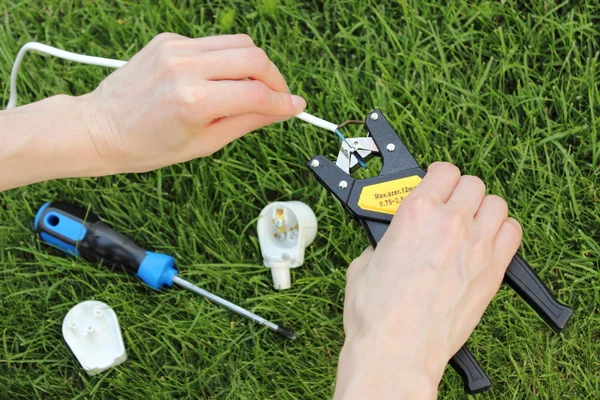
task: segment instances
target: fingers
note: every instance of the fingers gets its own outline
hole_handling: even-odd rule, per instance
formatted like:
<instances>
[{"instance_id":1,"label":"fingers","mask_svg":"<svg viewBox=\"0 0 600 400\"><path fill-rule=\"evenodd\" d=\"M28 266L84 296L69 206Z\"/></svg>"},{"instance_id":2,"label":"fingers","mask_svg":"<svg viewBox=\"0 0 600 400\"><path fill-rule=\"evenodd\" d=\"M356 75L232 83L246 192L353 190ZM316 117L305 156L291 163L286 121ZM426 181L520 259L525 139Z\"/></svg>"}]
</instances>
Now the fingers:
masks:
<instances>
[{"instance_id":1,"label":"fingers","mask_svg":"<svg viewBox=\"0 0 600 400\"><path fill-rule=\"evenodd\" d=\"M232 49L247 48L256 46L251 37L245 34L236 34L232 35L224 35L191 39L191 46L199 52L206 52L219 50Z\"/></svg>"},{"instance_id":2,"label":"fingers","mask_svg":"<svg viewBox=\"0 0 600 400\"><path fill-rule=\"evenodd\" d=\"M446 162L434 162L428 169L427 173L421 182L413 191L410 196L413 196L417 194L432 198L444 203L449 199L460 179L460 170L455 166Z\"/></svg>"},{"instance_id":3,"label":"fingers","mask_svg":"<svg viewBox=\"0 0 600 400\"><path fill-rule=\"evenodd\" d=\"M470 331L475 328L481 317L501 286L506 270L511 260L518 249L522 234L521 226L516 220L510 218L503 220L493 243L492 255L493 261L489 268L482 269L473 281L469 285L466 296L457 309L457 318L454 326ZM496 214L502 214L502 209ZM489 196L484 199L484 204L488 198Z\"/></svg>"},{"instance_id":4,"label":"fingers","mask_svg":"<svg viewBox=\"0 0 600 400\"><path fill-rule=\"evenodd\" d=\"M169 32L162 32L154 37L150 42L150 44L158 44L163 43L169 41L187 39L187 37L175 33Z\"/></svg>"},{"instance_id":5,"label":"fingers","mask_svg":"<svg viewBox=\"0 0 600 400\"><path fill-rule=\"evenodd\" d=\"M508 217L508 206L504 199L495 195L488 195L483 200L474 218L476 234L480 236L488 236L494 239L502 223L506 221Z\"/></svg>"},{"instance_id":6,"label":"fingers","mask_svg":"<svg viewBox=\"0 0 600 400\"><path fill-rule=\"evenodd\" d=\"M218 82L209 82L212 86L211 92L213 95L211 100L210 109L215 116L229 116L241 114L256 113L280 118L285 117L290 117L303 111L306 106L305 100L301 97L271 90L269 87L260 81L220 81Z\"/></svg>"},{"instance_id":7,"label":"fingers","mask_svg":"<svg viewBox=\"0 0 600 400\"><path fill-rule=\"evenodd\" d=\"M275 65L269 58L263 50L257 47L248 47L203 53L199 58L198 72L205 78L211 80L238 80L248 78L261 81L274 91L283 92L289 91L285 80Z\"/></svg>"},{"instance_id":8,"label":"fingers","mask_svg":"<svg viewBox=\"0 0 600 400\"><path fill-rule=\"evenodd\" d=\"M205 52L229 49L256 47L251 37L245 34L223 35L198 38L189 38L173 33L161 33L154 38L151 43L158 47L170 50L175 55L181 56L184 55L192 55Z\"/></svg>"},{"instance_id":9,"label":"fingers","mask_svg":"<svg viewBox=\"0 0 600 400\"><path fill-rule=\"evenodd\" d=\"M153 51L149 53L154 63L160 70L160 78L167 82L176 82L175 98L185 106L191 106L195 111L197 122L206 123L215 118L246 114L259 114L287 118L303 111L307 103L299 96L291 96L285 80L275 65L262 49L256 47L251 38L246 35L227 35L193 39L185 38L175 34L165 33L157 36L152 42ZM197 112L201 105L204 113Z\"/></svg>"},{"instance_id":10,"label":"fingers","mask_svg":"<svg viewBox=\"0 0 600 400\"><path fill-rule=\"evenodd\" d=\"M490 268L483 269L474 280L470 283L469 295L465 302L464 310L467 315L481 315L498 291L500 287L509 264L517 251L522 237L522 229L518 221L512 218L508 218L502 222L493 243L493 248L492 252L493 262Z\"/></svg>"},{"instance_id":11,"label":"fingers","mask_svg":"<svg viewBox=\"0 0 600 400\"><path fill-rule=\"evenodd\" d=\"M512 218L508 218L503 221L500 226L497 234L494 239L492 252L493 262L490 268L483 269L476 278L470 285L470 295L466 302L471 304L472 312L482 314L485 309L499 289L509 264L517 251L522 237L522 229L518 221Z\"/></svg>"},{"instance_id":12,"label":"fingers","mask_svg":"<svg viewBox=\"0 0 600 400\"><path fill-rule=\"evenodd\" d=\"M522 228L518 221L512 218L508 218L501 225L495 238L493 248L495 261L499 268L505 270L516 253L520 244L522 236Z\"/></svg>"},{"instance_id":13,"label":"fingers","mask_svg":"<svg viewBox=\"0 0 600 400\"><path fill-rule=\"evenodd\" d=\"M457 207L468 215L472 217L476 214L479 209L483 199L484 199L486 187L482 180L473 176L462 176L459 181L447 202L447 204Z\"/></svg>"},{"instance_id":14,"label":"fingers","mask_svg":"<svg viewBox=\"0 0 600 400\"><path fill-rule=\"evenodd\" d=\"M457 308L457 313L455 326L461 329L467 329L470 333L479 322L482 316L492 300L499 290L503 280L504 274L504 270L495 270L490 268L482 271L470 284L466 295Z\"/></svg>"},{"instance_id":15,"label":"fingers","mask_svg":"<svg viewBox=\"0 0 600 400\"><path fill-rule=\"evenodd\" d=\"M252 131L263 127L273 123L275 117L254 113L246 113L248 114L237 115L223 118L206 128L203 134L196 137L188 147L188 154L187 159L191 159L200 157L207 156L213 153L212 149L220 149L231 142Z\"/></svg>"}]
</instances>

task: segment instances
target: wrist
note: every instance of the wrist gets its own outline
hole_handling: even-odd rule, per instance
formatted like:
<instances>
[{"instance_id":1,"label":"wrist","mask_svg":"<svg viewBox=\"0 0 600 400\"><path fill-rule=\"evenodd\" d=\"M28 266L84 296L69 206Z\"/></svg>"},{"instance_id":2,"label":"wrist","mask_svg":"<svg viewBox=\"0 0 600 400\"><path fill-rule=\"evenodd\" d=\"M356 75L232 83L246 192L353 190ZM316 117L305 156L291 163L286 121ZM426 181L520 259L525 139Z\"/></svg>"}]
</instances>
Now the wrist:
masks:
<instances>
[{"instance_id":1,"label":"wrist","mask_svg":"<svg viewBox=\"0 0 600 400\"><path fill-rule=\"evenodd\" d=\"M57 95L41 101L13 109L0 112L0 169L3 173L0 177L0 191L11 188L52 179L88 176L106 175L107 167L98 156L85 125L86 108L81 98L63 95Z\"/></svg>"},{"instance_id":2,"label":"wrist","mask_svg":"<svg viewBox=\"0 0 600 400\"><path fill-rule=\"evenodd\" d=\"M76 106L77 118L86 139L86 147L95 161L96 170L85 176L93 176L110 175L119 173L132 172L124 169L124 161L128 155L118 147L120 141L114 139L119 137L119 133L113 122L112 118L108 114L106 110L97 99L96 92L92 92L76 98Z\"/></svg>"},{"instance_id":3,"label":"wrist","mask_svg":"<svg viewBox=\"0 0 600 400\"><path fill-rule=\"evenodd\" d=\"M426 353L424 345L414 342L405 342L401 340L390 343L376 335L348 337L345 342L340 356L335 395L335 400L359 399L368 398L437 399L437 389L442 377L446 364L444 357Z\"/></svg>"}]
</instances>

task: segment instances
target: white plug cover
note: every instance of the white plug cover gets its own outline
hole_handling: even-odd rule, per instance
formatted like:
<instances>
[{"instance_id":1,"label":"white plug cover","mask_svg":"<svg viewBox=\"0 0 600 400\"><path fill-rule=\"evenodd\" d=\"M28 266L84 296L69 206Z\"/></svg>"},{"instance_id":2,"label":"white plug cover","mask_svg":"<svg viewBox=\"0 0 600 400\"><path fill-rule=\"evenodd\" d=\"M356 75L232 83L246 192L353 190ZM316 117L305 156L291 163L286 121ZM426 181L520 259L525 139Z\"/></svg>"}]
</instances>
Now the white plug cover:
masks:
<instances>
[{"instance_id":1,"label":"white plug cover","mask_svg":"<svg viewBox=\"0 0 600 400\"><path fill-rule=\"evenodd\" d=\"M88 375L94 375L124 362L127 358L119 324L115 313L107 304L97 301L84 301L71 308L63 320L63 337Z\"/></svg>"},{"instance_id":2,"label":"white plug cover","mask_svg":"<svg viewBox=\"0 0 600 400\"><path fill-rule=\"evenodd\" d=\"M291 285L290 268L296 268L302 265L304 261L305 248L312 243L316 236L317 230L317 219L311 208L304 203L297 201L277 202L268 204L261 212L257 224L258 236L265 266L271 269L275 289L289 289Z\"/></svg>"}]
</instances>

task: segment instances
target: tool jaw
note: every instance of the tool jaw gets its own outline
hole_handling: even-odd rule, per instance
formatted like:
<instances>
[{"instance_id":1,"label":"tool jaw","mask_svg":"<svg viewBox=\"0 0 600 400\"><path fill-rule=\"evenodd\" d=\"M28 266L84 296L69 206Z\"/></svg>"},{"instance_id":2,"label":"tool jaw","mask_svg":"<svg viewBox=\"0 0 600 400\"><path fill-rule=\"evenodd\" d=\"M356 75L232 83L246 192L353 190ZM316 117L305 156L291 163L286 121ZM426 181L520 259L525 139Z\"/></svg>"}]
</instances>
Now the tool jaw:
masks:
<instances>
[{"instance_id":1,"label":"tool jaw","mask_svg":"<svg viewBox=\"0 0 600 400\"><path fill-rule=\"evenodd\" d=\"M356 157L352 157L352 153L358 153L366 163L374 154L380 152L373 139L369 137L358 137L356 138L347 138L347 140L343 141L335 164L346 173L349 174L359 167L358 161ZM350 148L349 142L354 148Z\"/></svg>"},{"instance_id":2,"label":"tool jaw","mask_svg":"<svg viewBox=\"0 0 600 400\"><path fill-rule=\"evenodd\" d=\"M365 126L370 137L374 140L376 146L379 150L379 155L382 159L383 165L379 175L384 175L396 172L419 168L418 164L387 120L380 109L376 109L368 114L365 120Z\"/></svg>"},{"instance_id":3,"label":"tool jaw","mask_svg":"<svg viewBox=\"0 0 600 400\"><path fill-rule=\"evenodd\" d=\"M308 167L314 175L317 180L345 207L347 207L349 199L355 180L351 175L343 170L324 156L319 155L312 158L307 164Z\"/></svg>"},{"instance_id":4,"label":"tool jaw","mask_svg":"<svg viewBox=\"0 0 600 400\"><path fill-rule=\"evenodd\" d=\"M339 167L324 156L316 156L307 163L308 168L312 171L315 177L339 202L350 214L354 218L362 225L366 232L370 243L377 243L383 236L389 225L389 221L383 222L370 219L366 216L360 217L361 214L370 212L362 210L351 203L350 198L356 196L356 184L363 181L354 179ZM391 219L391 216L378 213L370 213L376 217L379 216L384 218ZM346 181L346 185L340 184ZM361 194L359 189L358 194Z\"/></svg>"},{"instance_id":5,"label":"tool jaw","mask_svg":"<svg viewBox=\"0 0 600 400\"><path fill-rule=\"evenodd\" d=\"M321 184L357 219L385 222L389 224L394 213L389 211L402 201L410 192L398 193L400 189L412 188L403 183L402 178L416 177L419 181L425 174L394 131L381 111L377 109L367 115L365 119L365 126L368 136L364 137L348 138L343 141L335 163L322 156L315 156L306 164ZM383 166L378 176L364 179L355 179L351 176L351 172L358 167L358 160L352 155L356 153L366 161L373 156L378 156L382 158ZM364 188L372 188L373 193L363 195ZM391 181L398 182L397 186L385 184Z\"/></svg>"},{"instance_id":6,"label":"tool jaw","mask_svg":"<svg viewBox=\"0 0 600 400\"><path fill-rule=\"evenodd\" d=\"M336 159L335 165L349 175L359 166L358 160L353 156L357 154L365 161L376 155L382 158L383 166L379 175L383 175L415 168L419 168L419 166L391 126L381 111L377 109L367 115L364 125L367 131L367 137L362 137L346 138L342 143Z\"/></svg>"}]
</instances>

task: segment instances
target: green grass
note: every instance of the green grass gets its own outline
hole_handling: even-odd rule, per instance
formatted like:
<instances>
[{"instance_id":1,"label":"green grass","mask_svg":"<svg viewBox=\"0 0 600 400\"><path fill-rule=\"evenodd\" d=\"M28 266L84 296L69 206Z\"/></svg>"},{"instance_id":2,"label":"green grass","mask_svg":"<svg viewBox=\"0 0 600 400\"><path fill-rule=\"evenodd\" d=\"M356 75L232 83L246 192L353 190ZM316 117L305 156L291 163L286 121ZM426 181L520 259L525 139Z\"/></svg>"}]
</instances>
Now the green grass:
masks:
<instances>
[{"instance_id":1,"label":"green grass","mask_svg":"<svg viewBox=\"0 0 600 400\"><path fill-rule=\"evenodd\" d=\"M296 120L251 134L211 157L145 174L46 182L0 194L0 399L103 398L325 399L332 395L338 353L343 342L342 315L346 265L368 245L363 232L310 175L304 164L315 153L333 157L339 144L333 136ZM308 99L308 111L333 121L362 117L379 106L423 167L436 160L448 160L486 181L490 192L506 197L513 215L525 226L522 253L556 295L576 310L563 336L554 335L514 292L504 288L496 297L468 343L494 382L494 390L480 399L597 399L600 392L600 243L600 31L600 8L596 2L509 1L314 1L294 3L290 0L238 1L61 1L5 0L0 3L0 103L7 104L9 70L20 46L31 40L97 56L128 59L161 30L193 36L246 32L276 61L292 89ZM290 343L192 294L178 290L154 292L129 276L117 276L91 263L67 258L39 244L30 228L38 206L51 199L76 200L102 215L115 227L151 249L176 256L185 278L268 318L293 327L300 337ZM301 200L313 206L321 225L316 242L308 249L305 266L293 273L293 289L279 293L272 290L269 272L262 267L255 225L261 207L274 200ZM70 306L87 299L103 300L117 311L129 357L123 365L92 378L85 374L61 337L61 323ZM82 94L92 90L111 71L32 54L26 57L19 79L20 105L60 93ZM465 399L458 376L448 369L440 388L441 399Z\"/></svg>"}]
</instances>

